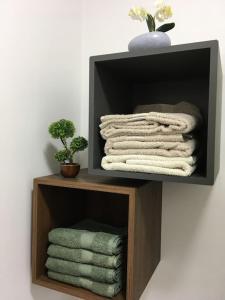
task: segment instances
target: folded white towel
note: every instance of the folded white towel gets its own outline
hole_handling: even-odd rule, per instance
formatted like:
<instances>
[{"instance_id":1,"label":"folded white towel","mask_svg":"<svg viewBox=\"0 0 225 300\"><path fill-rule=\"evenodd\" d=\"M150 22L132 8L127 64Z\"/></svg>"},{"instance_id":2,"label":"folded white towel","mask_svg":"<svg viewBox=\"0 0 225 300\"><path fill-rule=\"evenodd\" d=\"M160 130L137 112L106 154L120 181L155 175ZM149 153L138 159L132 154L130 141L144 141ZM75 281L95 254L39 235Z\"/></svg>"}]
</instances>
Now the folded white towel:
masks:
<instances>
[{"instance_id":1,"label":"folded white towel","mask_svg":"<svg viewBox=\"0 0 225 300\"><path fill-rule=\"evenodd\" d=\"M154 134L165 134L188 133L195 129L198 125L198 119L194 116L182 113L163 113L151 112L149 113L134 114L122 115L109 115L101 117L102 122L100 125L101 130L100 132L103 138L107 139L111 137L124 136L146 136Z\"/></svg>"},{"instance_id":2,"label":"folded white towel","mask_svg":"<svg viewBox=\"0 0 225 300\"><path fill-rule=\"evenodd\" d=\"M196 167L195 165L196 161L196 157L179 157L181 158L173 157L154 156L148 155L123 155L119 156L113 155L108 155L103 157L101 165L106 170L113 170L126 171L139 172L161 174L167 175L182 176L190 176L194 171Z\"/></svg>"},{"instance_id":3,"label":"folded white towel","mask_svg":"<svg viewBox=\"0 0 225 300\"><path fill-rule=\"evenodd\" d=\"M117 147L106 149L106 154L113 155L152 155L156 156L175 157L188 157L192 155L195 150L197 145L196 140L192 139L185 142L144 142L134 141L118 142L116 143Z\"/></svg>"}]
</instances>

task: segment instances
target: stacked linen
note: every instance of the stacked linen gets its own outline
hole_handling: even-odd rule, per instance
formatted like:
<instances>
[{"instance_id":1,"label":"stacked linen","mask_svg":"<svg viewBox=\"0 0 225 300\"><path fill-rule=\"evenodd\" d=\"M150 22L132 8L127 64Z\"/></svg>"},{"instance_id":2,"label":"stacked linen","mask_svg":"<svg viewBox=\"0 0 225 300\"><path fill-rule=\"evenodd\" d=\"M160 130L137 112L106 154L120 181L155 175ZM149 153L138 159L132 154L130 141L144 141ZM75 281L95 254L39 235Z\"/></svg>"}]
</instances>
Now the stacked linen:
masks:
<instances>
[{"instance_id":1,"label":"stacked linen","mask_svg":"<svg viewBox=\"0 0 225 300\"><path fill-rule=\"evenodd\" d=\"M106 155L102 160L102 167L107 170L114 170L140 172L152 173L168 175L187 176L191 175L195 171L197 159L194 154L197 148L198 144L191 134L201 123L201 115L196 107L185 102L182 102L174 106L161 104L159 105L149 105L144 107L138 107L135 114L121 115L107 115L101 117L100 131L101 135L106 141L104 150ZM153 109L158 111L150 111Z\"/></svg>"},{"instance_id":2,"label":"stacked linen","mask_svg":"<svg viewBox=\"0 0 225 300\"><path fill-rule=\"evenodd\" d=\"M85 220L70 228L57 228L49 232L49 242L51 243L48 249L48 258L46 264L48 271L48 277L69 284L87 289L97 294L107 297L113 297L119 293L122 288L122 284L123 252L126 233L125 229L116 228L89 220Z\"/></svg>"}]
</instances>

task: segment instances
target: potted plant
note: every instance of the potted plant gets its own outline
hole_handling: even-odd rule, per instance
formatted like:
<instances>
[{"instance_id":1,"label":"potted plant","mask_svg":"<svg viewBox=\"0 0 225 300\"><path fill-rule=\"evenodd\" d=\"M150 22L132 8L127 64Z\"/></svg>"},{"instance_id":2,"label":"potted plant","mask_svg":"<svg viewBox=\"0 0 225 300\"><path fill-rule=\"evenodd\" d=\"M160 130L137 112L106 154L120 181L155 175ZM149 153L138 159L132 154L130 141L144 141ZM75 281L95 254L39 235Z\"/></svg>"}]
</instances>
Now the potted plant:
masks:
<instances>
[{"instance_id":1,"label":"potted plant","mask_svg":"<svg viewBox=\"0 0 225 300\"><path fill-rule=\"evenodd\" d=\"M171 6L165 4L163 0L158 0L155 5L156 7L156 12L152 14L148 12L149 11L142 7L135 7L129 10L129 15L132 19L141 21L146 21L149 32L140 35L132 39L128 45L129 51L134 52L148 50L154 48L166 47L171 45L171 41L169 37L165 32L169 31L175 27L175 23L165 23L157 28L156 22L164 22L168 19L172 17L172 10Z\"/></svg>"},{"instance_id":2,"label":"potted plant","mask_svg":"<svg viewBox=\"0 0 225 300\"><path fill-rule=\"evenodd\" d=\"M87 140L83 137L79 136L74 138L75 131L75 127L72 121L62 119L52 123L49 127L49 132L53 139L60 139L64 148L60 150L55 154L55 159L61 163L61 174L65 177L74 177L78 174L80 169L80 165L74 162L74 157L77 152L85 150L87 148L88 144ZM70 139L70 141L67 140Z\"/></svg>"}]
</instances>

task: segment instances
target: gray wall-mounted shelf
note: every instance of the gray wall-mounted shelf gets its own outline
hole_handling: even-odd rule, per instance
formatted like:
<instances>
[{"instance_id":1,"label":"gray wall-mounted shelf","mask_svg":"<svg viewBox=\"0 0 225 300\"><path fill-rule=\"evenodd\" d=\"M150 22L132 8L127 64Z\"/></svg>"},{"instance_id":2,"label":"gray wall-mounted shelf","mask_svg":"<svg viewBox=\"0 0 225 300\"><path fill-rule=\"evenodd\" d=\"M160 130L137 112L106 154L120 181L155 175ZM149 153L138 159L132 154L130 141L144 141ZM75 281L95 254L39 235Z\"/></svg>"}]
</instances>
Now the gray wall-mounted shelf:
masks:
<instances>
[{"instance_id":1,"label":"gray wall-mounted shelf","mask_svg":"<svg viewBox=\"0 0 225 300\"><path fill-rule=\"evenodd\" d=\"M148 53L134 54L129 52L96 56L90 58L90 105L89 109L90 113L89 122L89 173L99 175L160 181L168 181L212 185L214 182L219 169L220 153L221 96L222 88L222 75L218 43L217 41L208 41L203 42L172 46L159 49L155 49ZM165 103L174 104L181 101L186 101L197 105L201 111L204 119L204 124L199 133L201 144L202 155L197 168L193 175L189 177L168 176L144 173L125 172L117 171L106 171L101 168L101 160L104 155L104 145L105 141L100 136L99 130L100 116L108 114L123 114L132 113L136 105L140 104L155 103Z\"/></svg>"}]
</instances>

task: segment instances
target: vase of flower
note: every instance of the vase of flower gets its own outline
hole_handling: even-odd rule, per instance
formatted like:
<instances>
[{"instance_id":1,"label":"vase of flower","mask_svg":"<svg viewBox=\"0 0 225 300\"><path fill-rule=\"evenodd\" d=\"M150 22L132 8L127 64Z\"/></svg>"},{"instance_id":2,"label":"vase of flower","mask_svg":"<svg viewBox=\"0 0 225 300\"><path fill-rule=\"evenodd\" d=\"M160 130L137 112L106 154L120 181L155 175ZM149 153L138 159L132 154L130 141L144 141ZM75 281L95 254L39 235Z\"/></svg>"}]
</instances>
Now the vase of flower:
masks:
<instances>
[{"instance_id":1,"label":"vase of flower","mask_svg":"<svg viewBox=\"0 0 225 300\"><path fill-rule=\"evenodd\" d=\"M158 48L170 46L171 42L170 37L165 33L175 27L175 23L166 23L156 28L156 21L163 22L172 16L172 9L170 5L165 5L163 1L161 0L156 2L156 11L153 15L148 12L145 8L139 7L132 8L129 13L129 15L132 19L142 21L146 21L148 28L149 32L139 35L134 38L129 42L128 47L129 51L134 52L147 51L153 48Z\"/></svg>"}]
</instances>

